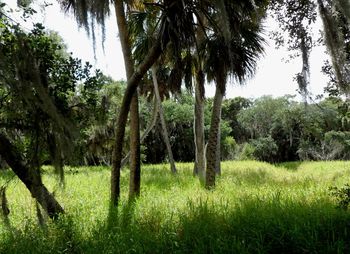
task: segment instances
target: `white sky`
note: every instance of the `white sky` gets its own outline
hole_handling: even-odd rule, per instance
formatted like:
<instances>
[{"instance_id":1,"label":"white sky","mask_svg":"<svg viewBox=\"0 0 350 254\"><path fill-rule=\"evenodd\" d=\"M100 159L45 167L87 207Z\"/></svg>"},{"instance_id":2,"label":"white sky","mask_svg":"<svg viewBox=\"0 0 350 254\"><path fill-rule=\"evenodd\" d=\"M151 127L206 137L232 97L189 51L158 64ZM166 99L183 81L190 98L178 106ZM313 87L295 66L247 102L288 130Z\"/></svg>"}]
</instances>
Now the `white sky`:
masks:
<instances>
[{"instance_id":1,"label":"white sky","mask_svg":"<svg viewBox=\"0 0 350 254\"><path fill-rule=\"evenodd\" d=\"M87 36L84 29L79 29L72 15L64 15L58 6L57 1L49 0L48 2L54 4L39 12L39 16L38 21L43 23L49 29L56 31L62 36L68 47L68 50L72 52L74 56L89 62L97 68L101 69L105 74L110 76L117 80L126 78L123 62L123 58L118 37L118 31L115 17L113 12L106 23L106 28L105 55L103 52L100 38L98 37L96 41L96 62L95 60L91 41ZM228 84L227 95L230 98L240 96L252 98L256 98L265 95L282 96L286 94L297 94L297 84L293 79L296 73L301 72L301 59L295 59L287 63L281 59L288 59L288 52L284 49L275 50L273 41L268 39L268 45L265 50L265 56L261 58L258 64L258 69L254 78L248 81L242 86L235 84ZM325 58L324 47L315 47L311 53L310 58L311 72L310 85L309 89L313 95L321 94L326 84L326 79L321 72L321 67ZM206 96L214 96L214 86L207 86L206 91ZM4 1L11 6L15 6L16 0Z\"/></svg>"}]
</instances>

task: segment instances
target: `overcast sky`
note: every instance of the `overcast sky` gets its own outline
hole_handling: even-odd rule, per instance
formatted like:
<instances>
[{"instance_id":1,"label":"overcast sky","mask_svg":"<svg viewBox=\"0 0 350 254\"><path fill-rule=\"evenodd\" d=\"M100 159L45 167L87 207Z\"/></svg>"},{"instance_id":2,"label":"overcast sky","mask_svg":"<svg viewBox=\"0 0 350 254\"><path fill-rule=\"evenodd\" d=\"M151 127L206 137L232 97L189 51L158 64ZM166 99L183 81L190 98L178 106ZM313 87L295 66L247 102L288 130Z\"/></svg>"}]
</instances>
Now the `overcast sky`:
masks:
<instances>
[{"instance_id":1,"label":"overcast sky","mask_svg":"<svg viewBox=\"0 0 350 254\"><path fill-rule=\"evenodd\" d=\"M103 53L100 36L97 38L96 53L96 61L91 41L87 36L83 28L79 29L72 15L63 14L55 0L48 0L53 5L39 11L38 21L43 22L45 26L49 29L57 31L63 38L67 45L69 51L73 52L74 56L90 62L97 68L101 69L104 73L111 76L116 80L125 79L125 73L120 45L118 38L118 31L115 17L113 12L106 23L106 28L107 34L105 44L105 53ZM297 84L293 79L296 73L301 72L301 59L298 58L288 62L282 59L288 59L288 52L284 49L275 49L273 41L269 40L267 35L274 25L270 20L266 25L266 36L268 44L265 50L265 55L259 60L257 72L254 77L243 85L232 83L228 84L227 95L230 98L240 96L252 98L256 98L265 95L282 96L286 94L297 94ZM325 58L324 47L315 47L310 55L311 75L310 91L314 95L321 94L326 83L326 79L321 72L321 67ZM214 87L209 85L206 89L207 96L213 96L214 92ZM13 7L17 0L10 0L9 2Z\"/></svg>"}]
</instances>

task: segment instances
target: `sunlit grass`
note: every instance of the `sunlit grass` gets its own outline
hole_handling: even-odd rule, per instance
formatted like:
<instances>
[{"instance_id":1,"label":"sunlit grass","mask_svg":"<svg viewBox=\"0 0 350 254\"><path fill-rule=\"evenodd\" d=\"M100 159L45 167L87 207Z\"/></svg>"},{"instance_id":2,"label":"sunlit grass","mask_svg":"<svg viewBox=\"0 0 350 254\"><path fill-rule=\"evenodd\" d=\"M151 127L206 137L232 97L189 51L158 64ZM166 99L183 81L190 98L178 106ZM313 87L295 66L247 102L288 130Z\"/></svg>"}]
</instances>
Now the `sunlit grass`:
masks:
<instances>
[{"instance_id":1,"label":"sunlit grass","mask_svg":"<svg viewBox=\"0 0 350 254\"><path fill-rule=\"evenodd\" d=\"M178 175L172 175L168 164L142 166L142 177L141 197L132 205L127 203L128 179L128 170L122 172L122 191L121 204L118 211L109 216L109 201L110 169L102 167L66 168L66 187L63 191L58 186L55 176L46 168L43 180L50 190L55 192L55 196L64 207L67 215L55 223L49 222L46 229L40 229L37 225L35 203L23 185L17 180L11 181L7 189L7 194L11 212L10 217L11 229L0 224L0 253L50 253L54 252L107 253L165 253L169 252L186 253L272 253L298 253L307 252L322 253L337 252L342 253L350 251L350 213L336 208L336 204L328 189L332 186L342 186L350 181L350 162L337 161L333 162L319 162L287 163L276 165L252 161L222 163L222 175L218 177L215 190L207 191L200 184L198 179L192 176L193 163L178 163ZM0 186L11 177L11 173L0 172Z\"/></svg>"}]
</instances>

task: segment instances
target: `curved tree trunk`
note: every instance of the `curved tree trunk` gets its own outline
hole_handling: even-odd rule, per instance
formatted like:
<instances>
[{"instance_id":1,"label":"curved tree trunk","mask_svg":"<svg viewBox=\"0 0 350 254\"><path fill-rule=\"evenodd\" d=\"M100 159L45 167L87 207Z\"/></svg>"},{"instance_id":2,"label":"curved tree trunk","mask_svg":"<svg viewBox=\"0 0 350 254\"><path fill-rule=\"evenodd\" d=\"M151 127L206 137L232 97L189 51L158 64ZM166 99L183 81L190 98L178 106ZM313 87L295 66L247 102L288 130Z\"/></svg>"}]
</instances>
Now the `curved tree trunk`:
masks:
<instances>
[{"instance_id":1,"label":"curved tree trunk","mask_svg":"<svg viewBox=\"0 0 350 254\"><path fill-rule=\"evenodd\" d=\"M200 70L196 73L195 94L195 108L194 129L195 147L196 151L195 152L195 156L194 175L198 175L201 183L205 183L205 150L204 127L204 75L202 70Z\"/></svg>"},{"instance_id":2,"label":"curved tree trunk","mask_svg":"<svg viewBox=\"0 0 350 254\"><path fill-rule=\"evenodd\" d=\"M221 117L221 110L224 94L220 88L224 86L217 85L213 103L213 109L212 113L210 129L206 155L207 159L206 178L205 187L209 189L215 186L215 169L217 154L217 148L220 144L220 140L218 140Z\"/></svg>"},{"instance_id":3,"label":"curved tree trunk","mask_svg":"<svg viewBox=\"0 0 350 254\"><path fill-rule=\"evenodd\" d=\"M125 134L125 128L130 107L132 97L144 75L150 68L157 59L158 59L162 52L164 47L158 39L153 45L144 59L145 60L141 63L127 82L127 86L124 94L119 114L117 123L116 136L114 148L112 161L111 184L111 204L116 207L118 204L120 193L120 174L122 155L122 146Z\"/></svg>"},{"instance_id":4,"label":"curved tree trunk","mask_svg":"<svg viewBox=\"0 0 350 254\"><path fill-rule=\"evenodd\" d=\"M169 137L164 116L164 114L161 102L157 78L157 71L155 65L153 65L152 68L152 76L154 88L155 96L158 103L158 110L161 122L162 129L163 139L166 145L167 150L172 173L177 173L177 172L170 143Z\"/></svg>"},{"instance_id":5,"label":"curved tree trunk","mask_svg":"<svg viewBox=\"0 0 350 254\"><path fill-rule=\"evenodd\" d=\"M143 144L144 141L150 132L154 127L157 121L158 117L158 109L157 100L155 96L154 98L154 102L152 116L151 115L151 120L148 125L146 129L142 135L140 139L140 144ZM130 156L130 150L125 156L122 161L121 164L121 168L123 168L129 160Z\"/></svg>"},{"instance_id":6,"label":"curved tree trunk","mask_svg":"<svg viewBox=\"0 0 350 254\"><path fill-rule=\"evenodd\" d=\"M11 168L18 177L25 185L30 192L33 198L35 198L42 207L47 213L50 218L54 219L58 217L58 215L64 213L64 209L62 207L54 197L47 189L42 182L41 178L40 171L35 169L31 169L25 164L24 160L15 147L8 139L4 134L0 133L0 154L1 156Z\"/></svg>"},{"instance_id":7,"label":"curved tree trunk","mask_svg":"<svg viewBox=\"0 0 350 254\"><path fill-rule=\"evenodd\" d=\"M130 170L129 193L129 198L131 199L140 194L140 143L139 120L138 95L137 89L133 95L131 102L130 109ZM129 36L126 20L123 1L115 1L115 8L118 27L121 46L123 53L125 67L128 81L134 72L134 64L132 58Z\"/></svg>"}]
</instances>

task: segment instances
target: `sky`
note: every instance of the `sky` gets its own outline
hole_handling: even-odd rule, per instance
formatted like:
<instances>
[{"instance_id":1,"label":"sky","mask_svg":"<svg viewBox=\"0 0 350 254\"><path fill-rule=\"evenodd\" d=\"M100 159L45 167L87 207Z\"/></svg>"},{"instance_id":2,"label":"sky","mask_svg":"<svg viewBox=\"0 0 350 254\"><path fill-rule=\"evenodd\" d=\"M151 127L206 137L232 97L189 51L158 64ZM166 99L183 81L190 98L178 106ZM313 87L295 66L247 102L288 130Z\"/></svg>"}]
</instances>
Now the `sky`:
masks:
<instances>
[{"instance_id":1,"label":"sky","mask_svg":"<svg viewBox=\"0 0 350 254\"><path fill-rule=\"evenodd\" d=\"M68 47L68 51L73 52L73 56L80 58L85 61L89 61L94 67L102 70L104 74L108 75L117 80L126 79L123 59L118 36L118 31L115 16L113 12L106 23L106 38L103 51L100 34L99 32L96 42L96 50L94 55L92 42L87 35L84 29L77 26L72 14L64 14L55 0L46 0L51 6L44 8L36 8L38 12L36 21L41 22L49 29L56 31L61 35ZM297 92L298 85L293 79L296 73L300 72L302 67L301 59L297 58L286 62L285 59L288 59L288 53L285 48L276 49L272 40L268 38L268 34L271 29L276 29L276 25L270 19L266 23L265 37L267 41L267 45L265 48L265 53L258 62L258 67L254 77L246 81L245 84L238 84L231 80L227 87L226 98L232 98L238 96L250 98L257 98L264 95L271 95L275 97L282 96L286 94L297 95L296 99L301 99ZM327 57L323 46L318 46L313 49L310 55L310 85L309 90L313 96L315 96L322 93L327 81L326 77L321 72L321 68L324 61ZM214 85L206 85L206 96L210 97L214 95L215 89ZM17 0L9 0L7 3L11 6L15 6Z\"/></svg>"}]
</instances>

